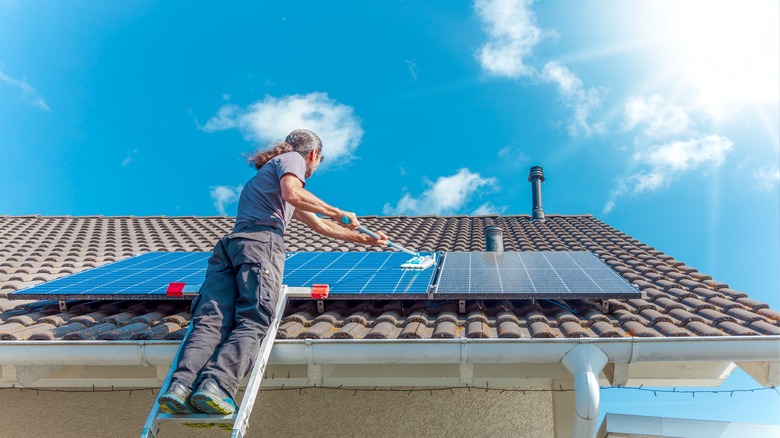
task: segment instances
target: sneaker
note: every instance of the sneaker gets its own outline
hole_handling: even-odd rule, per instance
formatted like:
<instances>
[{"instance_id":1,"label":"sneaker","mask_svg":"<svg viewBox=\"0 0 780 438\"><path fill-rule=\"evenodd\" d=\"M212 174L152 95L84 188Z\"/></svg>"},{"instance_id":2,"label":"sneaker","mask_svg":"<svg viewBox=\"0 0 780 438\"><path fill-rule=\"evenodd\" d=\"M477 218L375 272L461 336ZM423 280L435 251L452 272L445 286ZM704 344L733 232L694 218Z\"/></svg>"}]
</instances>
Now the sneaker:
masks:
<instances>
[{"instance_id":1,"label":"sneaker","mask_svg":"<svg viewBox=\"0 0 780 438\"><path fill-rule=\"evenodd\" d=\"M176 381L173 381L168 388L166 392L161 395L158 402L161 410L171 414L192 414L199 412L195 409L194 409L189 400L190 394L191 391L184 385Z\"/></svg>"},{"instance_id":2,"label":"sneaker","mask_svg":"<svg viewBox=\"0 0 780 438\"><path fill-rule=\"evenodd\" d=\"M207 378L202 382L197 390L191 396L190 401L194 407L204 413L211 414L218 414L227 415L235 413L238 408L231 396L226 393L213 378Z\"/></svg>"}]
</instances>

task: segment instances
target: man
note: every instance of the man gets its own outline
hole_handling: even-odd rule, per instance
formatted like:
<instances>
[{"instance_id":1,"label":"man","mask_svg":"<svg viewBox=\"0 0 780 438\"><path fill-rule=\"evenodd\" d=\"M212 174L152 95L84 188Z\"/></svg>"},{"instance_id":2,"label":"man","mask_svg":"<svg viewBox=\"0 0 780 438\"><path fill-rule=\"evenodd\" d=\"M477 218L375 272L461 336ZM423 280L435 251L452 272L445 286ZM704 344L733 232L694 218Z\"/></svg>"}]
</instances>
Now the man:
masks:
<instances>
[{"instance_id":1,"label":"man","mask_svg":"<svg viewBox=\"0 0 780 438\"><path fill-rule=\"evenodd\" d=\"M340 210L326 203L304 188L306 181L316 170L324 158L320 138L311 131L299 129L290 133L283 142L250 158L250 163L259 170L246 184L240 195L235 227L231 233L218 241L209 262L205 281L193 305L192 329L184 344L169 386L159 399L160 408L167 412L182 414L201 412L212 414L231 414L237 410L234 398L240 382L253 366L262 340L273 318L283 275L285 255L283 235L291 217L301 221L320 234L343 240L381 246L387 245L387 237L379 231L380 240L354 231L360 224L354 213ZM321 220L316 214L331 217L333 221ZM348 224L344 224L343 217L349 218Z\"/></svg>"}]
</instances>

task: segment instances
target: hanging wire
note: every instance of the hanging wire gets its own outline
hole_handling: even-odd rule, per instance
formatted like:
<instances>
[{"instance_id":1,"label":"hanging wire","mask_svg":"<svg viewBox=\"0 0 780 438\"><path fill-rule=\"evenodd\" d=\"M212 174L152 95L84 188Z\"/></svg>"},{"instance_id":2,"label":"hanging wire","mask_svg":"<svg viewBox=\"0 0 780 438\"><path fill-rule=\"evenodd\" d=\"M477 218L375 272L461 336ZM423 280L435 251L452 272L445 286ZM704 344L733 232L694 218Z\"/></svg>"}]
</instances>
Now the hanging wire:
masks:
<instances>
[{"instance_id":1,"label":"hanging wire","mask_svg":"<svg viewBox=\"0 0 780 438\"><path fill-rule=\"evenodd\" d=\"M573 388L563 388L560 384L557 389L534 389L492 388L487 385L483 387L467 386L458 386L427 388L383 388L379 387L367 388L346 388L342 385L333 387L321 386L285 387L284 385L278 388L263 388L259 392L296 391L302 396L303 391L315 391L319 390L352 392L354 396L359 392L397 392L410 394L420 392L428 392L431 396L438 392L447 391L455 395L455 390L469 390L473 389L499 393L512 392L525 394L534 393L574 392ZM619 386L600 387L601 390L617 391L634 391L651 392L657 397L659 393L666 394L686 395L707 394L729 394L729 397L733 397L735 393L753 393L765 391L773 391L780 397L780 392L776 386L742 389L706 390L681 390L677 388L665 389ZM147 391L154 395L154 388L137 388L117 389L113 387L104 389L93 387L85 389L57 389L35 388L23 388L13 385L9 387L0 388L0 392L10 390L23 392L48 393L129 393Z\"/></svg>"}]
</instances>

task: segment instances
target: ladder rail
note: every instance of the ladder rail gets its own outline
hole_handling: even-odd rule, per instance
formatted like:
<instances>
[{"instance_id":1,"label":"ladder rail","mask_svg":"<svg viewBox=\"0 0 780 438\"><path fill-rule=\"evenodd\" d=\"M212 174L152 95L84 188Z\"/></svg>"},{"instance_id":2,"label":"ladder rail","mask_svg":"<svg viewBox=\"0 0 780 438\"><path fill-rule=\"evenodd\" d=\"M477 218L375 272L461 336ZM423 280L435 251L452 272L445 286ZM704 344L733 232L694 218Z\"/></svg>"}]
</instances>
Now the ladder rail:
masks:
<instances>
[{"instance_id":1,"label":"ladder rail","mask_svg":"<svg viewBox=\"0 0 780 438\"><path fill-rule=\"evenodd\" d=\"M159 403L159 399L170 384L172 376L177 364L185 343L192 330L192 324L190 324L179 346L163 382L156 396L152 407L142 430L141 438L155 438L159 431L159 418L163 415L171 415L161 413Z\"/></svg>"},{"instance_id":2,"label":"ladder rail","mask_svg":"<svg viewBox=\"0 0 780 438\"><path fill-rule=\"evenodd\" d=\"M159 426L162 421L184 423L233 423L231 438L243 438L246 432L253 407L266 370L272 349L289 297L302 298L311 297L313 288L305 287L290 287L282 285L279 295L274 317L261 343L255 363L251 371L249 380L245 389L238 411L230 415L192 414L171 414L161 411L159 405L159 398L169 386L184 345L192 330L192 324L190 324L171 364L142 430L141 438L156 438L159 432Z\"/></svg>"},{"instance_id":3,"label":"ladder rail","mask_svg":"<svg viewBox=\"0 0 780 438\"><path fill-rule=\"evenodd\" d=\"M241 404L235 416L235 420L231 435L231 438L243 438L248 427L249 420L260 386L262 382L270 355L275 339L288 299L287 285L283 285L279 295L274 317L263 339L259 350L258 357L251 372L250 378L245 389Z\"/></svg>"}]
</instances>

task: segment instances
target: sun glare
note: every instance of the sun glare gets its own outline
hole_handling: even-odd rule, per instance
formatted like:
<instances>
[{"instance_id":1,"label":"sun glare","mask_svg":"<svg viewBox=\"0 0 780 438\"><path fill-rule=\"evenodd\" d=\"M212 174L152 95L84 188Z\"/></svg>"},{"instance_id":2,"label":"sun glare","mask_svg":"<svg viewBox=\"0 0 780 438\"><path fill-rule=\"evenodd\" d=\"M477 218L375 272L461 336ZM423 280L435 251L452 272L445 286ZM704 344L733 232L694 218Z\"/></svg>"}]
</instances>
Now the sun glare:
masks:
<instances>
[{"instance_id":1,"label":"sun glare","mask_svg":"<svg viewBox=\"0 0 780 438\"><path fill-rule=\"evenodd\" d=\"M714 1L682 0L650 3L655 12L635 17L656 34L661 57L659 61L667 68L679 91L684 93L693 91L696 101L714 112L727 111L731 105L758 104L780 102L780 3L776 0Z\"/></svg>"}]
</instances>

